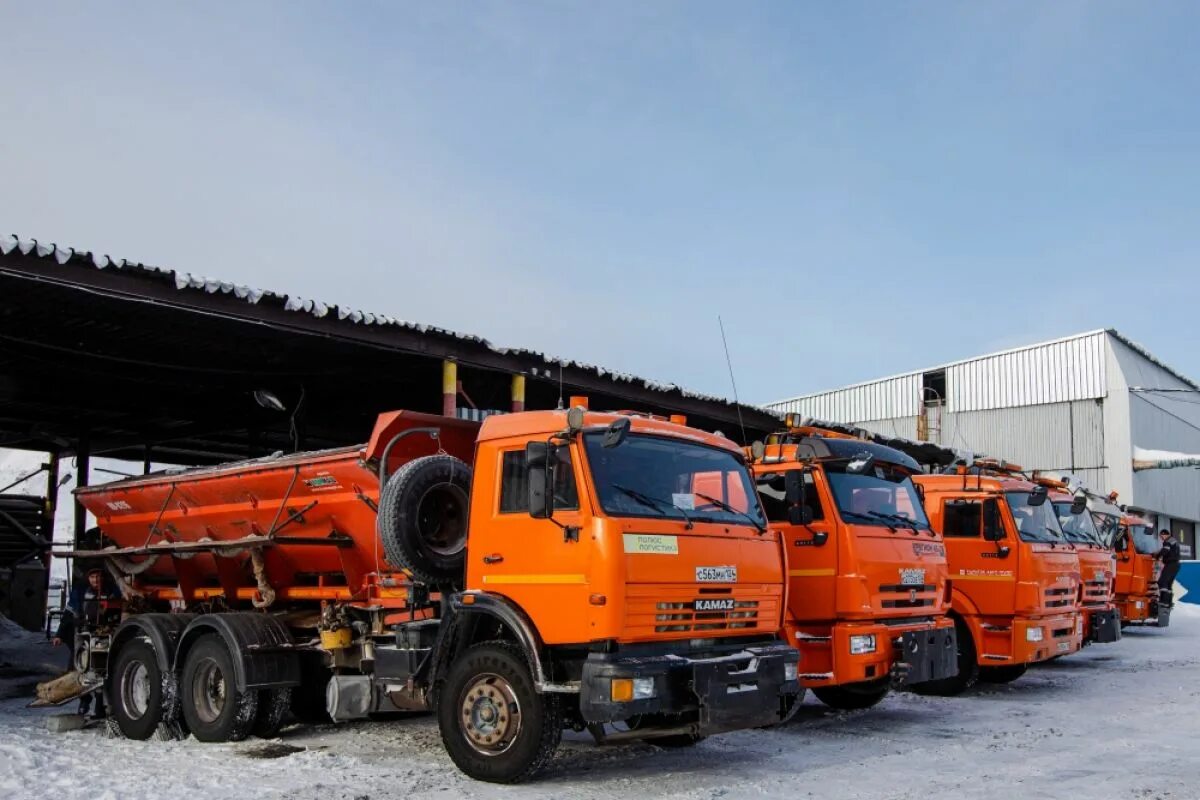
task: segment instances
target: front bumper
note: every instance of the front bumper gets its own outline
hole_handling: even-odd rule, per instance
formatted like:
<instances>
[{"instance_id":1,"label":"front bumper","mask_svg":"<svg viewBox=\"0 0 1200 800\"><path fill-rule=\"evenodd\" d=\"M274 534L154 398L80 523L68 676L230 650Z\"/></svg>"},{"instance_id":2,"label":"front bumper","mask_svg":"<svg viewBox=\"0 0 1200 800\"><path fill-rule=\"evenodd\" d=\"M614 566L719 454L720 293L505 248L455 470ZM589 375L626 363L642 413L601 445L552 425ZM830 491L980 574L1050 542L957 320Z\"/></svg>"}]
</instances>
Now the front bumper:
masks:
<instances>
[{"instance_id":1,"label":"front bumper","mask_svg":"<svg viewBox=\"0 0 1200 800\"><path fill-rule=\"evenodd\" d=\"M812 688L888 680L898 686L952 677L957 674L956 633L953 620L947 617L917 619L889 624L878 622L840 622L825 628L819 626L789 627L789 637L801 651L801 685ZM852 638L874 636L875 651L855 654L851 649Z\"/></svg>"},{"instance_id":2,"label":"front bumper","mask_svg":"<svg viewBox=\"0 0 1200 800\"><path fill-rule=\"evenodd\" d=\"M591 723L615 722L648 715L663 715L692 726L697 734L704 735L773 724L781 720L782 698L800 693L799 681L786 677L786 664L798 665L799 653L783 642L770 642L709 656L691 656L674 653L630 655L591 653L583 666L580 705L584 721ZM611 686L614 678L653 679L654 697L623 702L612 701Z\"/></svg>"},{"instance_id":3,"label":"front bumper","mask_svg":"<svg viewBox=\"0 0 1200 800\"><path fill-rule=\"evenodd\" d=\"M1121 621L1119 609L1114 608L1094 610L1084 610L1085 618L1084 640L1086 644L1097 643L1112 643L1120 640Z\"/></svg>"},{"instance_id":4,"label":"front bumper","mask_svg":"<svg viewBox=\"0 0 1200 800\"><path fill-rule=\"evenodd\" d=\"M1076 652L1081 648L1083 639L1083 618L1078 612L1072 612L1049 617L1031 618L1018 617L1013 620L1010 635L1004 636L1010 649L1008 654L1003 653L990 641L979 657L979 663L983 666L1041 662L1057 656L1068 655ZM1030 641L1029 629L1041 628L1041 641Z\"/></svg>"}]
</instances>

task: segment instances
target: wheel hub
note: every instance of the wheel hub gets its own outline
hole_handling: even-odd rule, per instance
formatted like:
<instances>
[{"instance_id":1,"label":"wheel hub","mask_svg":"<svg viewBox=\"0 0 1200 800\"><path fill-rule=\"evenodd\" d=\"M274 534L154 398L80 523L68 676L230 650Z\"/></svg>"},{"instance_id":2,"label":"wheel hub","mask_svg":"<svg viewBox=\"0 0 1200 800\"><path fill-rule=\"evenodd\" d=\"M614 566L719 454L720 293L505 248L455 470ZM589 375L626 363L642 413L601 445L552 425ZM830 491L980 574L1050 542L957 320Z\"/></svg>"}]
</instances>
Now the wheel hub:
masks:
<instances>
[{"instance_id":1,"label":"wheel hub","mask_svg":"<svg viewBox=\"0 0 1200 800\"><path fill-rule=\"evenodd\" d=\"M212 723L219 717L224 709L227 696L227 686L223 673L217 664L212 659L206 659L196 671L192 686L195 710L200 719L207 723Z\"/></svg>"},{"instance_id":2,"label":"wheel hub","mask_svg":"<svg viewBox=\"0 0 1200 800\"><path fill-rule=\"evenodd\" d=\"M147 712L150 702L150 687L149 674L145 664L138 662L132 662L127 665L121 676L121 696L125 710L132 719L139 719Z\"/></svg>"},{"instance_id":3,"label":"wheel hub","mask_svg":"<svg viewBox=\"0 0 1200 800\"><path fill-rule=\"evenodd\" d=\"M505 679L497 675L488 674L480 676L467 687L460 702L462 727L466 740L476 751L486 755L497 755L509 749L516 739L521 727L520 707L513 689Z\"/></svg>"}]
</instances>

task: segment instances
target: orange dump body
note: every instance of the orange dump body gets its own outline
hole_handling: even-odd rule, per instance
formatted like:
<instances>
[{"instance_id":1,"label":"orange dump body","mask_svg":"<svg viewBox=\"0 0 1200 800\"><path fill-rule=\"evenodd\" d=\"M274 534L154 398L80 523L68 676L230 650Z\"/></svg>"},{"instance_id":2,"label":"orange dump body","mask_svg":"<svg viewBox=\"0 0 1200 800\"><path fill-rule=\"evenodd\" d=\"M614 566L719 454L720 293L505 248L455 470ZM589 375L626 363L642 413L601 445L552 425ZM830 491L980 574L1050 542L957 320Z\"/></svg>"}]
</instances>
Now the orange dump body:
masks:
<instances>
[{"instance_id":1,"label":"orange dump body","mask_svg":"<svg viewBox=\"0 0 1200 800\"><path fill-rule=\"evenodd\" d=\"M259 586L248 551L260 547L267 581L279 600L336 600L404 605L404 575L384 560L375 531L379 484L378 468L386 450L389 475L407 461L442 450L471 463L479 423L408 412L381 415L368 445L250 460L208 468L171 471L79 489L76 497L97 519L105 538L103 545L135 566L142 592L161 600L201 600L220 596L228 600L253 600L259 597ZM211 541L230 543L230 550L213 552ZM436 440L418 430L436 426L439 436ZM197 551L190 553L180 543L198 543Z\"/></svg>"}]
</instances>

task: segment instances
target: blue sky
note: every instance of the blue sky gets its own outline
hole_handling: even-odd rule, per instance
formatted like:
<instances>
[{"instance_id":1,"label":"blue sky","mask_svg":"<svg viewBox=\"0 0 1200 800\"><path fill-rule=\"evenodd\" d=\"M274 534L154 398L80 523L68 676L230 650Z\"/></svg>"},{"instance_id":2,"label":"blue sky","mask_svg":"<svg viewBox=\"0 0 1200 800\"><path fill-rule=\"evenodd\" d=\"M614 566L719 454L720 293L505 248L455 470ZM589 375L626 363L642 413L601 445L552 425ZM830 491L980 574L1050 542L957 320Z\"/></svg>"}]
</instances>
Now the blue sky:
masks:
<instances>
[{"instance_id":1,"label":"blue sky","mask_svg":"<svg viewBox=\"0 0 1200 800\"><path fill-rule=\"evenodd\" d=\"M730 393L716 315L723 315L743 401L764 402L1089 329L1115 326L1176 368L1200 379L1196 329L1200 251L1200 6L1193 3L544 3L158 4L23 3L0 5L6 43L0 51L0 229L483 335L498 345L533 348L719 394Z\"/></svg>"}]
</instances>

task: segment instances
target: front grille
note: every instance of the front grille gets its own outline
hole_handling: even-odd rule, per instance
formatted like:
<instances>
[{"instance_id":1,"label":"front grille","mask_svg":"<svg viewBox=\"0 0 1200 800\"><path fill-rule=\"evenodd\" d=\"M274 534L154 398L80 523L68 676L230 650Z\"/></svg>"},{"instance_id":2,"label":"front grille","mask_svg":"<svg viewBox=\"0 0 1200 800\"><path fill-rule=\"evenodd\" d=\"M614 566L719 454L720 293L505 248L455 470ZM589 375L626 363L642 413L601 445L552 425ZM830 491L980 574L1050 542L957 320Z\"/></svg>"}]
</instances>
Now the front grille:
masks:
<instances>
[{"instance_id":1,"label":"front grille","mask_svg":"<svg viewBox=\"0 0 1200 800\"><path fill-rule=\"evenodd\" d=\"M655 633L729 630L754 628L758 626L759 600L735 600L733 610L695 611L691 602L660 602L656 604Z\"/></svg>"},{"instance_id":2,"label":"front grille","mask_svg":"<svg viewBox=\"0 0 1200 800\"><path fill-rule=\"evenodd\" d=\"M1065 607L1069 606L1073 604L1072 591L1066 588L1045 589L1045 605L1050 608Z\"/></svg>"},{"instance_id":3,"label":"front grille","mask_svg":"<svg viewBox=\"0 0 1200 800\"><path fill-rule=\"evenodd\" d=\"M929 595L937 590L936 585L925 584L921 585L884 584L879 586L880 594L899 594L904 596L899 598L882 598L881 603L882 608L893 609L926 608L936 605L936 595Z\"/></svg>"}]
</instances>

